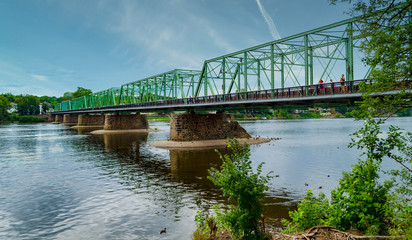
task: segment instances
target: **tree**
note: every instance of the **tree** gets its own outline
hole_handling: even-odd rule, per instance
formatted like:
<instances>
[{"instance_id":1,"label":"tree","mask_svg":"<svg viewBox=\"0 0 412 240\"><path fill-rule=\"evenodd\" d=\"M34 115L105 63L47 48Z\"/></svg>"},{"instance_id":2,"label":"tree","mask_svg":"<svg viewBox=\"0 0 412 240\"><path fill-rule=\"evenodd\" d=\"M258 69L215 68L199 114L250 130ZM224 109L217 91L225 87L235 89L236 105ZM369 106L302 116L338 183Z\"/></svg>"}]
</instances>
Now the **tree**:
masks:
<instances>
[{"instance_id":1,"label":"tree","mask_svg":"<svg viewBox=\"0 0 412 240\"><path fill-rule=\"evenodd\" d=\"M89 89L88 89L81 87L77 87L77 89L74 93L73 91L73 99L78 98L83 96L87 96L92 94L92 91Z\"/></svg>"},{"instance_id":2,"label":"tree","mask_svg":"<svg viewBox=\"0 0 412 240\"><path fill-rule=\"evenodd\" d=\"M61 101L72 100L73 98L73 92L68 91L70 92L65 92L61 98L60 99Z\"/></svg>"},{"instance_id":3,"label":"tree","mask_svg":"<svg viewBox=\"0 0 412 240\"><path fill-rule=\"evenodd\" d=\"M0 121L2 121L6 120L8 115L7 110L10 105L10 102L7 96L4 95L0 95Z\"/></svg>"},{"instance_id":4,"label":"tree","mask_svg":"<svg viewBox=\"0 0 412 240\"><path fill-rule=\"evenodd\" d=\"M31 95L21 95L15 98L15 102L17 103L17 110L20 115L37 115L40 113L39 106L39 102L38 97Z\"/></svg>"},{"instance_id":5,"label":"tree","mask_svg":"<svg viewBox=\"0 0 412 240\"><path fill-rule=\"evenodd\" d=\"M363 93L363 100L360 106L362 111L356 111L356 117L361 118L366 118L370 115L375 116L391 115L403 109L412 107L411 97L411 93L406 90L411 87L411 66L412 58L411 51L412 47L411 45L412 27L411 20L412 2L407 0L402 1L388 0L369 0L369 4L367 1L357 1L348 13L353 16L360 16L357 22L361 32L361 37L365 39L361 44L361 48L365 56L363 61L372 68L369 77L371 84L363 84L359 87ZM375 93L380 93L390 91L396 89L400 90L397 94L389 95L382 97L376 97ZM331 0L332 5L339 1L352 3L352 0Z\"/></svg>"}]
</instances>

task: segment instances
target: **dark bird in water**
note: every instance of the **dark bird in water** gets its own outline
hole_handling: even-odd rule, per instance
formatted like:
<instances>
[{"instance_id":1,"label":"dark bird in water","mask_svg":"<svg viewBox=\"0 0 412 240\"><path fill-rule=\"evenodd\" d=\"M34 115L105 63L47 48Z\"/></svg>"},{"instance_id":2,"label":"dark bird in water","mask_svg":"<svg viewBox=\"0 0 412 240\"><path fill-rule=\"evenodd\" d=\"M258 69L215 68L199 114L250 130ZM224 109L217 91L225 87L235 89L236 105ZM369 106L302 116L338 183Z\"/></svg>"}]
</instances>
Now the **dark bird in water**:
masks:
<instances>
[{"instance_id":1,"label":"dark bird in water","mask_svg":"<svg viewBox=\"0 0 412 240\"><path fill-rule=\"evenodd\" d=\"M279 177L279 175L275 175L275 177Z\"/></svg>"},{"instance_id":2,"label":"dark bird in water","mask_svg":"<svg viewBox=\"0 0 412 240\"><path fill-rule=\"evenodd\" d=\"M319 189L322 189L322 186L319 186Z\"/></svg>"},{"instance_id":3,"label":"dark bird in water","mask_svg":"<svg viewBox=\"0 0 412 240\"><path fill-rule=\"evenodd\" d=\"M160 234L166 233L166 228L164 228L164 229L160 231Z\"/></svg>"},{"instance_id":4,"label":"dark bird in water","mask_svg":"<svg viewBox=\"0 0 412 240\"><path fill-rule=\"evenodd\" d=\"M305 186L308 186L307 182L306 184L305 182Z\"/></svg>"},{"instance_id":5,"label":"dark bird in water","mask_svg":"<svg viewBox=\"0 0 412 240\"><path fill-rule=\"evenodd\" d=\"M330 175L327 175L327 177L330 177Z\"/></svg>"}]
</instances>

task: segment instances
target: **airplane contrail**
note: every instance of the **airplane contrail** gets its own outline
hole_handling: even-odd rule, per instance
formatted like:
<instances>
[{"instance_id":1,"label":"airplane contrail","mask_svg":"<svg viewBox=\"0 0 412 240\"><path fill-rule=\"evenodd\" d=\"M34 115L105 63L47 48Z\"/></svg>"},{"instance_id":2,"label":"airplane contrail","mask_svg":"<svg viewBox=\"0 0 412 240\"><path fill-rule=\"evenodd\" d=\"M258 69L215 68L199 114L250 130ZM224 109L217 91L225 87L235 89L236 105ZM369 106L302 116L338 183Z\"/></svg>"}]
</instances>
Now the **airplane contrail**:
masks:
<instances>
[{"instance_id":1,"label":"airplane contrail","mask_svg":"<svg viewBox=\"0 0 412 240\"><path fill-rule=\"evenodd\" d=\"M266 22L268 26L272 36L275 39L273 40L277 40L281 38L279 32L278 32L275 24L273 20L270 16L266 11L262 5L260 1L261 0L256 0L257 5L258 4L260 11Z\"/></svg>"}]
</instances>

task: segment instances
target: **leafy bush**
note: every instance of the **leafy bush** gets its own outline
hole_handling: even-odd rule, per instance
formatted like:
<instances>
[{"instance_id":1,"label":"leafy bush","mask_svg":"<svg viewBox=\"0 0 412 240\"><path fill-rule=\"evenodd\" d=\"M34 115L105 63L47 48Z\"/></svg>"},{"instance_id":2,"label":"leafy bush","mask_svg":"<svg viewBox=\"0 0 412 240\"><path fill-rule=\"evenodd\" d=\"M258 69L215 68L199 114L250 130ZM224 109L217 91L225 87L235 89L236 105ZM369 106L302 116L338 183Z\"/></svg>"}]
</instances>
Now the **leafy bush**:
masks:
<instances>
[{"instance_id":1,"label":"leafy bush","mask_svg":"<svg viewBox=\"0 0 412 240\"><path fill-rule=\"evenodd\" d=\"M266 185L271 177L269 175L265 176L261 176L263 163L259 164L256 174L253 172L252 165L250 158L250 151L247 145L241 146L238 141L234 139L229 141L228 147L232 150L232 154L221 155L217 150L223 162L220 171L213 168L209 170L210 176L208 177L215 185L220 186L225 196L228 196L228 199L236 202L236 205L231 205L229 210L220 218L223 224L231 229L231 232L235 238L250 239L263 239L263 234L260 225L262 218L263 211L262 202L264 198L264 193L268 188Z\"/></svg>"},{"instance_id":2,"label":"leafy bush","mask_svg":"<svg viewBox=\"0 0 412 240\"><path fill-rule=\"evenodd\" d=\"M289 212L290 217L291 221L284 219L283 218L282 223L287 227L282 231L288 234L293 233L298 231L302 231L313 226L323 225L327 224L327 221L329 213L329 201L324 197L326 196L322 193L319 194L318 198L314 197L314 196L311 190L308 190L306 197L299 203L297 210Z\"/></svg>"},{"instance_id":3,"label":"leafy bush","mask_svg":"<svg viewBox=\"0 0 412 240\"><path fill-rule=\"evenodd\" d=\"M19 116L17 120L21 123L32 123L41 122L45 122L45 118L40 116Z\"/></svg>"},{"instance_id":4,"label":"leafy bush","mask_svg":"<svg viewBox=\"0 0 412 240\"><path fill-rule=\"evenodd\" d=\"M379 174L378 176L379 165L370 160L360 161L352 168L351 172L343 172L343 177L340 181L339 186L331 192L332 197L331 204L330 219L330 224L344 230L352 228L364 231L370 234L374 235L386 232L385 229L385 207L388 202L388 193L391 185L388 181L383 185L378 183Z\"/></svg>"}]
</instances>

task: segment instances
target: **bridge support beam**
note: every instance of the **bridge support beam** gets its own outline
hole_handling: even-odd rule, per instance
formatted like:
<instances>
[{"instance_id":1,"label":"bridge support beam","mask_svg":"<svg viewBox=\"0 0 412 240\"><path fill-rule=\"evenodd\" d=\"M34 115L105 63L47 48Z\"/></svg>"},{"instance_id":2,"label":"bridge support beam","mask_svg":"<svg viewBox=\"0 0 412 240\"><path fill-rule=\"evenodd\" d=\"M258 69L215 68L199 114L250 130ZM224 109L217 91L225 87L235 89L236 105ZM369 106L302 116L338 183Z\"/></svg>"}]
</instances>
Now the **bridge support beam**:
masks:
<instances>
[{"instance_id":1,"label":"bridge support beam","mask_svg":"<svg viewBox=\"0 0 412 240\"><path fill-rule=\"evenodd\" d=\"M233 120L233 115L225 113L207 114L185 113L177 113L171 115L170 124L170 140L175 141L186 141L209 140L233 138L251 138L250 134L245 129L239 125L239 123Z\"/></svg>"},{"instance_id":2,"label":"bridge support beam","mask_svg":"<svg viewBox=\"0 0 412 240\"><path fill-rule=\"evenodd\" d=\"M148 121L146 115L142 115L139 113L135 114L107 114L105 115L104 130L120 130L141 129L148 129L149 127Z\"/></svg>"},{"instance_id":3,"label":"bridge support beam","mask_svg":"<svg viewBox=\"0 0 412 240\"><path fill-rule=\"evenodd\" d=\"M78 121L78 115L72 114L64 114L63 117L63 124L66 125L76 125Z\"/></svg>"},{"instance_id":4,"label":"bridge support beam","mask_svg":"<svg viewBox=\"0 0 412 240\"><path fill-rule=\"evenodd\" d=\"M80 126L103 126L105 122L105 115L97 115L79 114L78 117L77 125Z\"/></svg>"}]
</instances>

